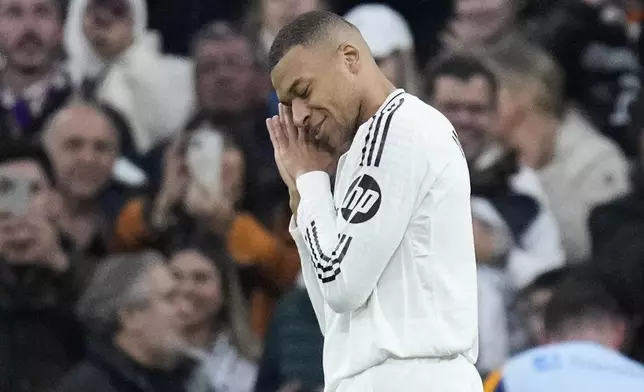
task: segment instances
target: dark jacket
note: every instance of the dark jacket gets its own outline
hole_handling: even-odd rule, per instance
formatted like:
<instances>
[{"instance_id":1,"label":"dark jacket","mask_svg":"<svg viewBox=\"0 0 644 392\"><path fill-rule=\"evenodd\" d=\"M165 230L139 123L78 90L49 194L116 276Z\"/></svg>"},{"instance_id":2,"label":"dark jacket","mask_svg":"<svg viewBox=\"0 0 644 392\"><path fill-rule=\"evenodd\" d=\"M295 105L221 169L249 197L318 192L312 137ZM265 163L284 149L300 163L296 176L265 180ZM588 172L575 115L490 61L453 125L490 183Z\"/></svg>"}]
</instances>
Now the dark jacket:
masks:
<instances>
[{"instance_id":1,"label":"dark jacket","mask_svg":"<svg viewBox=\"0 0 644 392\"><path fill-rule=\"evenodd\" d=\"M277 307L266 337L263 355L260 363L255 392L276 392L286 384L295 381L301 382L302 387L301 392L312 392L324 385L324 380L322 364L323 337L311 303L305 288L297 287L282 298Z\"/></svg>"},{"instance_id":2,"label":"dark jacket","mask_svg":"<svg viewBox=\"0 0 644 392\"><path fill-rule=\"evenodd\" d=\"M633 192L626 196L596 208L592 211L589 221L592 240L593 261L591 267L604 277L608 286L620 301L626 312L633 316L639 325L635 334L635 340L631 354L637 360L644 362L644 225L644 187L639 183Z\"/></svg>"},{"instance_id":3,"label":"dark jacket","mask_svg":"<svg viewBox=\"0 0 644 392\"><path fill-rule=\"evenodd\" d=\"M534 12L537 16L532 16L527 24L527 34L554 55L566 73L566 88L568 97L577 102L592 121L595 126L619 145L628 156L636 156L637 150L628 109L639 91L641 82L641 66L635 45L629 39L624 21L620 20L609 20L602 16L603 7L593 7L580 0L534 1L544 7Z\"/></svg>"},{"instance_id":4,"label":"dark jacket","mask_svg":"<svg viewBox=\"0 0 644 392\"><path fill-rule=\"evenodd\" d=\"M49 390L83 355L83 330L74 315L74 304L83 287L90 270L82 258L71 256L70 267L64 274L57 274L50 270L36 266L13 266L0 259L0 390L14 392L39 392Z\"/></svg>"},{"instance_id":5,"label":"dark jacket","mask_svg":"<svg viewBox=\"0 0 644 392\"><path fill-rule=\"evenodd\" d=\"M37 115L31 115L29 119L22 119L23 125L17 119L16 114L11 108L7 108L0 104L0 140L5 139L15 139L22 138L34 140L38 138L45 125L51 116L68 103L74 93L69 84L65 85L52 87L47 94L41 110Z\"/></svg>"},{"instance_id":6,"label":"dark jacket","mask_svg":"<svg viewBox=\"0 0 644 392\"><path fill-rule=\"evenodd\" d=\"M72 370L55 390L57 392L190 392L214 392L208 386L198 385L194 381L194 375L197 368L196 363L187 361L173 371L169 372L147 369L136 363L121 350L112 344L99 340L93 340L89 345L87 358Z\"/></svg>"}]
</instances>

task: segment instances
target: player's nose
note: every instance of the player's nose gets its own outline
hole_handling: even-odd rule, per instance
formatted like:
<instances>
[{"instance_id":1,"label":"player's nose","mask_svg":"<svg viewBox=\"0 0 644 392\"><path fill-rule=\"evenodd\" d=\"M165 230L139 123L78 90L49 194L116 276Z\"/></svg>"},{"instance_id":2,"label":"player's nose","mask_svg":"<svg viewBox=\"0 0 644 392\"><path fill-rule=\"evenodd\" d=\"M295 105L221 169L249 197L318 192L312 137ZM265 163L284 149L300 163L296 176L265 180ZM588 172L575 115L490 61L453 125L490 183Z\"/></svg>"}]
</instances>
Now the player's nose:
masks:
<instances>
[{"instance_id":1,"label":"player's nose","mask_svg":"<svg viewBox=\"0 0 644 392\"><path fill-rule=\"evenodd\" d=\"M311 115L311 111L304 101L300 99L294 99L291 106L293 117L294 124L296 127L303 128L307 126Z\"/></svg>"}]
</instances>

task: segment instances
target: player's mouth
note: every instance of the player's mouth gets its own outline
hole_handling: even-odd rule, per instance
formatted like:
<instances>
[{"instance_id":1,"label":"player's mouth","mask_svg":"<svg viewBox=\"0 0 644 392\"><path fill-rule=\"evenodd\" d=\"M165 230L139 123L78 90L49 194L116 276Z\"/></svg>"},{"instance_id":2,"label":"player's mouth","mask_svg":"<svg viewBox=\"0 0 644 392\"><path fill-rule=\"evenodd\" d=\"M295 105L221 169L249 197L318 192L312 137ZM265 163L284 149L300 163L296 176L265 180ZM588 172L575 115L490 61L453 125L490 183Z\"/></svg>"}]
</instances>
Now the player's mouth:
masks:
<instances>
[{"instance_id":1,"label":"player's mouth","mask_svg":"<svg viewBox=\"0 0 644 392\"><path fill-rule=\"evenodd\" d=\"M326 119L324 119L318 123L312 131L313 137L314 135L315 140L319 141L321 139L322 135L322 126Z\"/></svg>"}]
</instances>

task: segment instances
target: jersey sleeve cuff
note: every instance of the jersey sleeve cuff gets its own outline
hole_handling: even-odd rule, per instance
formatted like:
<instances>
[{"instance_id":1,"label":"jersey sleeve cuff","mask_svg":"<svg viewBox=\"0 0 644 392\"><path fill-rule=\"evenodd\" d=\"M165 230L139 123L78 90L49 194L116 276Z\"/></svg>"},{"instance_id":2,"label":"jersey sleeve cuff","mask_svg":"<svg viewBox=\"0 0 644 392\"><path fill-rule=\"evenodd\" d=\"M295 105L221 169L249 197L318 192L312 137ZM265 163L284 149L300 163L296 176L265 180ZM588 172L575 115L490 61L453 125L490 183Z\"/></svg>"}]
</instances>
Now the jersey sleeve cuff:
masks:
<instances>
[{"instance_id":1,"label":"jersey sleeve cuff","mask_svg":"<svg viewBox=\"0 0 644 392\"><path fill-rule=\"evenodd\" d=\"M289 230L290 234L294 237L299 234L299 230L294 216L291 216L291 218L289 224Z\"/></svg>"},{"instance_id":2,"label":"jersey sleeve cuff","mask_svg":"<svg viewBox=\"0 0 644 392\"><path fill-rule=\"evenodd\" d=\"M299 193L302 200L307 200L319 198L331 194L330 179L329 175L325 172L321 171L314 171L301 174L296 181L296 185Z\"/></svg>"}]
</instances>

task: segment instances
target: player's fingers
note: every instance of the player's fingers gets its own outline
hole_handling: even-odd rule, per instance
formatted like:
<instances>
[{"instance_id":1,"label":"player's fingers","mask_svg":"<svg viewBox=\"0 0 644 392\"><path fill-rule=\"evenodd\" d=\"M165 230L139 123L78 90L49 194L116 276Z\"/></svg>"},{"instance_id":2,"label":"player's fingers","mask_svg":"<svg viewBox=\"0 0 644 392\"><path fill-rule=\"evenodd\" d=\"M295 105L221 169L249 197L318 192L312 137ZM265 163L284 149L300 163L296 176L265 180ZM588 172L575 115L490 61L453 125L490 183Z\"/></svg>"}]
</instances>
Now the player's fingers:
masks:
<instances>
[{"instance_id":1,"label":"player's fingers","mask_svg":"<svg viewBox=\"0 0 644 392\"><path fill-rule=\"evenodd\" d=\"M278 131L275 126L275 119L274 117L267 120L267 125L269 129L269 133L274 149L276 153L280 149L279 140L277 133Z\"/></svg>"},{"instance_id":2,"label":"player's fingers","mask_svg":"<svg viewBox=\"0 0 644 392\"><path fill-rule=\"evenodd\" d=\"M292 109L283 105L283 117L285 125L286 131L288 135L289 140L299 140L298 135L298 129L295 125L293 119Z\"/></svg>"},{"instance_id":3,"label":"player's fingers","mask_svg":"<svg viewBox=\"0 0 644 392\"><path fill-rule=\"evenodd\" d=\"M277 115L272 118L272 125L273 133L275 141L275 146L277 153L288 146L288 141L285 134L284 130L281 124L280 119Z\"/></svg>"},{"instance_id":4,"label":"player's fingers","mask_svg":"<svg viewBox=\"0 0 644 392\"><path fill-rule=\"evenodd\" d=\"M295 140L296 139L291 138L291 136L287 126L286 116L287 116L286 110L286 106L280 103L279 105L278 103L279 119L279 123L284 139L289 143Z\"/></svg>"},{"instance_id":5,"label":"player's fingers","mask_svg":"<svg viewBox=\"0 0 644 392\"><path fill-rule=\"evenodd\" d=\"M266 120L266 124L270 139L275 149L276 146L276 142L274 133L273 128L273 122L272 118L267 118Z\"/></svg>"},{"instance_id":6,"label":"player's fingers","mask_svg":"<svg viewBox=\"0 0 644 392\"><path fill-rule=\"evenodd\" d=\"M308 132L303 128L297 128L297 139L299 144L302 145L308 145L309 143L308 136L307 138Z\"/></svg>"}]
</instances>

